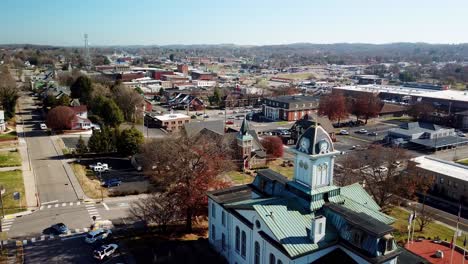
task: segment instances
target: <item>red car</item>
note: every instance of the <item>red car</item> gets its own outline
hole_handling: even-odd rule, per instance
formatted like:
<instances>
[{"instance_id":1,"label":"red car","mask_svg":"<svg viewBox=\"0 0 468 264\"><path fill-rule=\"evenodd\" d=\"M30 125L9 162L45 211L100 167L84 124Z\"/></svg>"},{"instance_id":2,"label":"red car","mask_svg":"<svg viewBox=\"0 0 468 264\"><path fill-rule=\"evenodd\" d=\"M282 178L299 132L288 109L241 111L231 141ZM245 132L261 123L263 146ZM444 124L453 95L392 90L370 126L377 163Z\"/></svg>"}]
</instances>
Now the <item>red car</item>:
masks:
<instances>
[{"instance_id":1,"label":"red car","mask_svg":"<svg viewBox=\"0 0 468 264\"><path fill-rule=\"evenodd\" d=\"M228 125L232 125L235 123L232 121L226 121L226 124Z\"/></svg>"}]
</instances>

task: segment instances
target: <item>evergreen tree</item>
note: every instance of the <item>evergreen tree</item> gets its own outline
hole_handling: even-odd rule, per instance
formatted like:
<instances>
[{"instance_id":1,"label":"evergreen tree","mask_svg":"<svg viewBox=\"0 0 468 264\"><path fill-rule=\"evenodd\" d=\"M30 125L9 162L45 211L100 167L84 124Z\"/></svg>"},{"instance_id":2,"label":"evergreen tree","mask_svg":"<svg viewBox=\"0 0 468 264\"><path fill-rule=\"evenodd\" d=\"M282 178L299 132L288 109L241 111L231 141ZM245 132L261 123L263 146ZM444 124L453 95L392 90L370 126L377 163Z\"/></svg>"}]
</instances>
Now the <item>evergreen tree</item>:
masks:
<instances>
[{"instance_id":1,"label":"evergreen tree","mask_svg":"<svg viewBox=\"0 0 468 264\"><path fill-rule=\"evenodd\" d=\"M78 142L76 146L76 152L79 154L83 154L88 152L88 148L86 144L81 135L80 136Z\"/></svg>"}]
</instances>

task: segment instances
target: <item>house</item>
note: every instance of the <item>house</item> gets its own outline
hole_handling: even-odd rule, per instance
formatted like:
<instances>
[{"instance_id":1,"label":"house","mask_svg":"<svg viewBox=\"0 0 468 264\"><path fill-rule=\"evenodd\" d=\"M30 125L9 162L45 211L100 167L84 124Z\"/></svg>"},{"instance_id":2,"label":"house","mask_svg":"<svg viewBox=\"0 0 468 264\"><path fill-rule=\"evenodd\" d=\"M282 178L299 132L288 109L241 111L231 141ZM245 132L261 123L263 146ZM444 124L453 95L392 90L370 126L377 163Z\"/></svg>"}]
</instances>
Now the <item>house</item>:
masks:
<instances>
[{"instance_id":1,"label":"house","mask_svg":"<svg viewBox=\"0 0 468 264\"><path fill-rule=\"evenodd\" d=\"M87 130L91 129L95 127L92 123L88 118L87 109L86 105L80 105L78 106L71 106L70 109L72 109L75 114L71 122L70 129L73 130Z\"/></svg>"},{"instance_id":2,"label":"house","mask_svg":"<svg viewBox=\"0 0 468 264\"><path fill-rule=\"evenodd\" d=\"M402 144L408 144L424 148L430 150L436 150L445 149L468 143L468 139L457 136L454 128L445 127L430 123L418 122L403 123L399 128L394 128L389 130L385 140L390 143L399 145Z\"/></svg>"},{"instance_id":3,"label":"house","mask_svg":"<svg viewBox=\"0 0 468 264\"><path fill-rule=\"evenodd\" d=\"M448 198L454 201L460 201L465 204L468 204L468 166L449 161L439 159L429 156L420 156L410 160L416 167L418 175L422 177L433 177L434 182L430 190L431 194L443 198Z\"/></svg>"},{"instance_id":4,"label":"house","mask_svg":"<svg viewBox=\"0 0 468 264\"><path fill-rule=\"evenodd\" d=\"M262 110L264 116L268 119L272 120L276 120L295 121L301 119L304 115L314 113L318 108L319 98L314 96L294 95L290 96L281 96L268 98L264 99Z\"/></svg>"},{"instance_id":5,"label":"house","mask_svg":"<svg viewBox=\"0 0 468 264\"><path fill-rule=\"evenodd\" d=\"M321 126L315 125L308 128L300 138L294 150L295 160L295 171L292 181L269 169L259 171L253 182L249 184L208 192L209 234L209 243L218 252L225 257L228 263L236 264L251 263L255 264L266 263L381 263L396 264L401 250L396 244L392 233L395 229L390 225L396 220L380 211L380 207L358 183L343 187L333 185L333 166L335 157L339 152L334 149L333 143L327 132Z\"/></svg>"},{"instance_id":6,"label":"house","mask_svg":"<svg viewBox=\"0 0 468 264\"><path fill-rule=\"evenodd\" d=\"M181 93L175 93L173 98L168 101L168 103L171 108L182 109L187 109L188 106L190 110L199 111L204 109L205 107L204 101L193 95Z\"/></svg>"},{"instance_id":7,"label":"house","mask_svg":"<svg viewBox=\"0 0 468 264\"><path fill-rule=\"evenodd\" d=\"M0 132L2 132L6 131L7 127L6 128L5 114L4 110L0 110Z\"/></svg>"}]
</instances>

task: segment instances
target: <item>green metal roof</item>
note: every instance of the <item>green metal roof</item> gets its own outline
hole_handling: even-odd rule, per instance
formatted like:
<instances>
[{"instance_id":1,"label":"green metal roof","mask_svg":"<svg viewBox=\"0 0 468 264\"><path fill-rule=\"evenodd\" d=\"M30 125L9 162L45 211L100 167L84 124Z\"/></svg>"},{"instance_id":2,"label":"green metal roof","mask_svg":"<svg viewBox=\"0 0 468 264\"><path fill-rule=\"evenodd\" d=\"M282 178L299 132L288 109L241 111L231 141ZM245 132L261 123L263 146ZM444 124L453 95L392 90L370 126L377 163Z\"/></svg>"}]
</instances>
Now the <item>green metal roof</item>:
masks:
<instances>
[{"instance_id":1,"label":"green metal roof","mask_svg":"<svg viewBox=\"0 0 468 264\"><path fill-rule=\"evenodd\" d=\"M326 225L326 234L324 239L320 242L314 244L309 237L312 221L315 215L314 213L307 213L294 198L277 202L275 204L261 205L254 205L253 207L274 235L277 241L279 241L288 254L293 258L300 255L322 248L335 242L337 238L337 234L332 225Z\"/></svg>"},{"instance_id":2,"label":"green metal roof","mask_svg":"<svg viewBox=\"0 0 468 264\"><path fill-rule=\"evenodd\" d=\"M344 202L343 206L355 212L361 212L366 214L375 219L388 225L389 225L395 222L395 219L377 210L374 210L363 205L348 198L345 198L345 202Z\"/></svg>"},{"instance_id":3,"label":"green metal roof","mask_svg":"<svg viewBox=\"0 0 468 264\"><path fill-rule=\"evenodd\" d=\"M341 192L340 194L344 196L346 198L353 200L358 203L364 205L368 208L376 211L380 211L380 207L372 198L362 186L358 183L356 183L343 187L341 187Z\"/></svg>"}]
</instances>

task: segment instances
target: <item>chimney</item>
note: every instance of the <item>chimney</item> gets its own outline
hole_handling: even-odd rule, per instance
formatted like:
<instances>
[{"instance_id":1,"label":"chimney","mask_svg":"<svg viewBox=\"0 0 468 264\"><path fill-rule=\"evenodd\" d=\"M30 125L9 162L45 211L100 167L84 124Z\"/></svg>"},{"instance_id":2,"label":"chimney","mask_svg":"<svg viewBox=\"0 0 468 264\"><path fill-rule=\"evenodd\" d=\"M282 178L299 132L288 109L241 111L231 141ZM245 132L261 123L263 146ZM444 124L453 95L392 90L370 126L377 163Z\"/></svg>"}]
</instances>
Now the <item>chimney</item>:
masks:
<instances>
[{"instance_id":1,"label":"chimney","mask_svg":"<svg viewBox=\"0 0 468 264\"><path fill-rule=\"evenodd\" d=\"M315 217L312 221L311 226L310 238L313 244L314 243L315 244L321 241L325 236L326 221L326 217L322 215L320 215Z\"/></svg>"}]
</instances>

